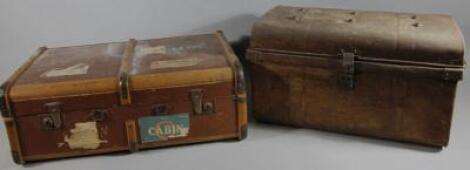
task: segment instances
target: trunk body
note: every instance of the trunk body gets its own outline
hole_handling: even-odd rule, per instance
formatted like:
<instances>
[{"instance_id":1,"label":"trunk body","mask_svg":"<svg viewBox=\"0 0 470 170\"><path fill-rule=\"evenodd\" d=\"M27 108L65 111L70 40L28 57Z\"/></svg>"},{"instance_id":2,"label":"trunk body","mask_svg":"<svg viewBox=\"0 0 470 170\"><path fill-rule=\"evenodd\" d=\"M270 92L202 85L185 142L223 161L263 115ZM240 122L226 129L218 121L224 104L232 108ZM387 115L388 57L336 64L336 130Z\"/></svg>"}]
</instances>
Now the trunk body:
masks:
<instances>
[{"instance_id":1,"label":"trunk body","mask_svg":"<svg viewBox=\"0 0 470 170\"><path fill-rule=\"evenodd\" d=\"M78 156L127 150L132 152L142 149L173 145L228 139L243 139L246 135L246 104L243 99L245 95L243 76L239 62L221 32L210 34L186 36L161 39L99 44L82 46L41 49L5 83L4 110L2 111L8 130L13 157L17 163L66 157Z\"/></svg>"},{"instance_id":2,"label":"trunk body","mask_svg":"<svg viewBox=\"0 0 470 170\"><path fill-rule=\"evenodd\" d=\"M436 146L444 146L448 144L456 85L462 77L463 63L463 40L459 29L450 17L440 15L358 11L330 9L285 7L279 6L270 11L255 24L248 56L252 72L254 113L257 120L265 122L327 130Z\"/></svg>"}]
</instances>

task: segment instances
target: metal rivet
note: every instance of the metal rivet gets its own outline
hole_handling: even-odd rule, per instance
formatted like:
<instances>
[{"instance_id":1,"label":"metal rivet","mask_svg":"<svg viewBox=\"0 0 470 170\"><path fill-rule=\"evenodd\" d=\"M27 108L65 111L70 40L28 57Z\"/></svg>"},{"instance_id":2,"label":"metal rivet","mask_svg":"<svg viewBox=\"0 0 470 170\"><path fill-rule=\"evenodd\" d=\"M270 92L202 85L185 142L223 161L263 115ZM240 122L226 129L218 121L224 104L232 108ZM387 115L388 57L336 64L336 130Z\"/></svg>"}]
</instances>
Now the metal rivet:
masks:
<instances>
[{"instance_id":1,"label":"metal rivet","mask_svg":"<svg viewBox=\"0 0 470 170\"><path fill-rule=\"evenodd\" d=\"M449 72L445 72L444 75L444 80L450 80L450 73Z\"/></svg>"}]
</instances>

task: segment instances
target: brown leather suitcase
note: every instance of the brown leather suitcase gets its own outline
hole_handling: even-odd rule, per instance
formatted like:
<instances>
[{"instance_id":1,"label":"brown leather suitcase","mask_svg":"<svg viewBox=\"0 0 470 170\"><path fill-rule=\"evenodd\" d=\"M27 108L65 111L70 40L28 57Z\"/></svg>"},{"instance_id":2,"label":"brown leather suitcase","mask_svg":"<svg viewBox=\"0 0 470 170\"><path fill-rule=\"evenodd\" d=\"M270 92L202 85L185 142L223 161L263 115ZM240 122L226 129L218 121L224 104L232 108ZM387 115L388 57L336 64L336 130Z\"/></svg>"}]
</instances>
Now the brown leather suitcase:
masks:
<instances>
[{"instance_id":1,"label":"brown leather suitcase","mask_svg":"<svg viewBox=\"0 0 470 170\"><path fill-rule=\"evenodd\" d=\"M463 36L457 25L451 17L444 15L383 12L278 6L265 14L253 27L250 47L247 54L252 73L254 117L260 121L280 124L321 129L358 135L371 136L434 146L444 146L448 144L454 100L457 82L462 79L464 46Z\"/></svg>"},{"instance_id":2,"label":"brown leather suitcase","mask_svg":"<svg viewBox=\"0 0 470 170\"><path fill-rule=\"evenodd\" d=\"M50 48L41 48L22 66L11 77L2 87L2 113L8 133L13 157L17 163L66 157L79 156L127 150L131 151L164 146L228 139L244 139L247 132L247 123L244 80L241 65L221 32L211 34L184 36L149 40L108 43L70 47Z\"/></svg>"}]
</instances>

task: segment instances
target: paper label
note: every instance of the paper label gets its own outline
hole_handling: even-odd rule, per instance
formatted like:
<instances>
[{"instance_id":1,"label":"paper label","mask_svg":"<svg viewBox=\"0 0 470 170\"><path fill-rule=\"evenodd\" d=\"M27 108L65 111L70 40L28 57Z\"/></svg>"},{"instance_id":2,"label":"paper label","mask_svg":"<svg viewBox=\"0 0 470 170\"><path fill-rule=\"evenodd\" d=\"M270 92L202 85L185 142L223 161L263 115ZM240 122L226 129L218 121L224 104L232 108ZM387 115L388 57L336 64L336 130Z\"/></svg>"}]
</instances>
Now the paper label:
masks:
<instances>
[{"instance_id":1,"label":"paper label","mask_svg":"<svg viewBox=\"0 0 470 170\"><path fill-rule=\"evenodd\" d=\"M202 49L206 47L206 44L204 43L199 43L195 44L190 44L170 45L162 45L151 47L142 47L137 50L138 55L142 55L143 56L151 54L157 54L174 55L181 54L190 50L193 50Z\"/></svg>"},{"instance_id":2,"label":"paper label","mask_svg":"<svg viewBox=\"0 0 470 170\"><path fill-rule=\"evenodd\" d=\"M140 55L144 56L150 54L165 54L166 48L166 46L156 46L154 47L150 47L140 48L138 52L139 54Z\"/></svg>"},{"instance_id":3,"label":"paper label","mask_svg":"<svg viewBox=\"0 0 470 170\"><path fill-rule=\"evenodd\" d=\"M104 140L100 140L99 137L96 122L83 122L81 123L76 123L74 128L70 130L70 136L65 136L64 139L65 143L67 143L70 149L97 149L100 145L101 143L105 143L108 141ZM59 145L60 148L63 145Z\"/></svg>"},{"instance_id":4,"label":"paper label","mask_svg":"<svg viewBox=\"0 0 470 170\"><path fill-rule=\"evenodd\" d=\"M150 67L150 69L156 69L173 68L186 67L193 66L199 64L202 60L203 59L193 57L195 58L176 59L170 60L165 60L155 61L151 62Z\"/></svg>"},{"instance_id":5,"label":"paper label","mask_svg":"<svg viewBox=\"0 0 470 170\"><path fill-rule=\"evenodd\" d=\"M55 68L51 70L45 72L41 74L41 77L56 77L65 76L76 75L80 75L87 74L88 68L89 70L89 65L87 64L80 63L68 67L66 68Z\"/></svg>"},{"instance_id":6,"label":"paper label","mask_svg":"<svg viewBox=\"0 0 470 170\"><path fill-rule=\"evenodd\" d=\"M174 138L184 137L188 135L189 131L190 122L188 113L182 113L180 114L176 114L157 116L152 116L140 118L138 120L140 132L141 141L144 143L162 141L168 140Z\"/></svg>"}]
</instances>

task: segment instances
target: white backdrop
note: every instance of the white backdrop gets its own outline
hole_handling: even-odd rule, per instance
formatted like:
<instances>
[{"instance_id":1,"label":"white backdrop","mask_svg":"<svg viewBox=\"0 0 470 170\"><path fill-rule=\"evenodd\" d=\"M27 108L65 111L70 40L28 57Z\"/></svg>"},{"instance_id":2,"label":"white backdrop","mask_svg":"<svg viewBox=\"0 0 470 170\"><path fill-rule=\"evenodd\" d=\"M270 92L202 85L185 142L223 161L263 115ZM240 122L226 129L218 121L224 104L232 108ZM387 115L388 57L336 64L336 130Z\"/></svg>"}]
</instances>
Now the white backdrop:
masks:
<instances>
[{"instance_id":1,"label":"white backdrop","mask_svg":"<svg viewBox=\"0 0 470 170\"><path fill-rule=\"evenodd\" d=\"M412 12L441 13L453 15L463 30L466 37L470 37L470 23L469 14L470 1L464 0L323 0L150 0L0 0L0 81L4 80L38 47L44 45L52 47L115 41L124 41L130 38L145 39L193 33L201 33L223 30L231 41L238 40L241 36L249 35L252 23L265 12L277 4L291 5ZM367 138L349 136L312 130L298 129L265 125L252 122L249 127L249 138L241 142L220 142L152 150L132 154L96 156L39 163L23 167L14 164L11 160L3 124L0 127L0 169L21 169L25 168L42 169L166 169L321 169L469 169L470 151L469 122L470 77L466 73L464 82L460 84L456 102L450 146L441 151L405 144Z\"/></svg>"}]
</instances>

